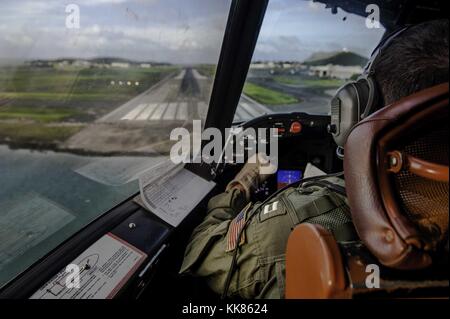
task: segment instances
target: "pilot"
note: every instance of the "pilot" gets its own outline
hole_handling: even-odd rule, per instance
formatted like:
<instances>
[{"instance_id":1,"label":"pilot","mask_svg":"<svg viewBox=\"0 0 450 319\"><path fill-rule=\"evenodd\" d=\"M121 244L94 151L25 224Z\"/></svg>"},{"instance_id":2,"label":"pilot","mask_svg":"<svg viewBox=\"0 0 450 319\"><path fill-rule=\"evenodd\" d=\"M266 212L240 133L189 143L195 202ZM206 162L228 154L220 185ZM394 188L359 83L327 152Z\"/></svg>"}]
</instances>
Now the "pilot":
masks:
<instances>
[{"instance_id":1,"label":"pilot","mask_svg":"<svg viewBox=\"0 0 450 319\"><path fill-rule=\"evenodd\" d=\"M284 298L285 250L289 234L296 225L303 222L320 224L332 232L338 241L355 239L355 233L352 226L348 203L345 196L343 179L336 177L327 177L320 183L304 183L297 187L289 187L264 203L251 203L251 196L254 191L267 176L259 175L258 161L254 163L246 163L243 168L227 186L225 192L210 199L206 218L194 231L187 247L180 273L203 277L211 289L224 297L261 298ZM442 83L448 82L449 52L448 44L449 28L448 20L436 20L404 28L387 37L373 54L365 71L365 76L370 76L376 85L378 92L378 102L371 112L420 90Z\"/></svg>"}]
</instances>

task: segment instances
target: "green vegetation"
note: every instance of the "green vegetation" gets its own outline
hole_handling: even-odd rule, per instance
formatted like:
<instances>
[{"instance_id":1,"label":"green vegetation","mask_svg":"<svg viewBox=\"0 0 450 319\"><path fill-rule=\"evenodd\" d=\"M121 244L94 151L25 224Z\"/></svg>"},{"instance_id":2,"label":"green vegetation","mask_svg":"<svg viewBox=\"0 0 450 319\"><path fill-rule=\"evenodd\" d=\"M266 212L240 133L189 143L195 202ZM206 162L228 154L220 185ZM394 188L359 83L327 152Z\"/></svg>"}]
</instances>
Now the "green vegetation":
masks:
<instances>
[{"instance_id":1,"label":"green vegetation","mask_svg":"<svg viewBox=\"0 0 450 319\"><path fill-rule=\"evenodd\" d=\"M283 76L276 76L272 79L277 82L281 84L293 85L297 85L301 84L302 81L297 77Z\"/></svg>"},{"instance_id":2,"label":"green vegetation","mask_svg":"<svg viewBox=\"0 0 450 319\"><path fill-rule=\"evenodd\" d=\"M114 95L129 95L133 96L144 91L170 73L176 71L177 67L170 66L147 68L143 68L131 67L126 69L112 68L57 69L22 66L14 69L3 70L0 73L0 91L4 93L35 93L58 94L75 98L79 98L83 95L99 94ZM123 85L119 85L119 81L122 81ZM132 85L126 85L128 81Z\"/></svg>"},{"instance_id":3,"label":"green vegetation","mask_svg":"<svg viewBox=\"0 0 450 319\"><path fill-rule=\"evenodd\" d=\"M90 122L107 113L146 90L170 74L179 70L177 66L156 66L148 68L142 68L134 66L127 68L107 68L93 67L87 68L75 67L59 68L30 66L24 65L16 67L0 67L0 141L4 143L18 143L51 144L63 142L72 135L78 132L84 125L74 125L73 122Z\"/></svg>"},{"instance_id":4,"label":"green vegetation","mask_svg":"<svg viewBox=\"0 0 450 319\"><path fill-rule=\"evenodd\" d=\"M252 83L246 82L243 92L247 95L259 102L266 105L281 105L298 103L301 101L294 96L277 91L258 85Z\"/></svg>"},{"instance_id":5,"label":"green vegetation","mask_svg":"<svg viewBox=\"0 0 450 319\"><path fill-rule=\"evenodd\" d=\"M13 141L17 143L53 143L62 142L83 128L85 126L79 125L70 125L58 126L44 125L33 123L4 123L0 123L0 141Z\"/></svg>"},{"instance_id":6,"label":"green vegetation","mask_svg":"<svg viewBox=\"0 0 450 319\"><path fill-rule=\"evenodd\" d=\"M29 120L33 121L46 123L51 122L57 122L74 116L79 114L79 112L73 109L67 108L44 108L22 107L4 107L0 109L0 120Z\"/></svg>"},{"instance_id":7,"label":"green vegetation","mask_svg":"<svg viewBox=\"0 0 450 319\"><path fill-rule=\"evenodd\" d=\"M209 77L214 77L216 71L216 67L215 65L207 64L202 64L195 67L195 69L202 75Z\"/></svg>"},{"instance_id":8,"label":"green vegetation","mask_svg":"<svg viewBox=\"0 0 450 319\"><path fill-rule=\"evenodd\" d=\"M335 88L339 87L346 82L344 80L336 79L316 78L318 79L310 78L312 79L306 79L298 77L282 76L276 76L273 80L281 84L293 85L304 86L315 88Z\"/></svg>"},{"instance_id":9,"label":"green vegetation","mask_svg":"<svg viewBox=\"0 0 450 319\"><path fill-rule=\"evenodd\" d=\"M124 93L120 94L116 93L115 94L101 93L63 93L41 92L0 92L0 99L14 99L15 101L24 100L30 100L42 102L49 101L58 101L62 102L77 101L92 101L109 100L126 99L134 97L134 95Z\"/></svg>"},{"instance_id":10,"label":"green vegetation","mask_svg":"<svg viewBox=\"0 0 450 319\"><path fill-rule=\"evenodd\" d=\"M67 118L72 113L82 114L88 112L92 115L90 119L116 107L148 89L169 74L178 70L176 66L157 66L149 68L132 67L128 68L76 68L58 69L46 67L20 66L18 67L5 67L0 69L0 101L7 109L0 112L4 114L0 118L14 118L16 114L29 119L36 118L34 112L45 113L56 111L54 120L61 120ZM48 108L49 112L43 110ZM26 116L27 111L31 112Z\"/></svg>"}]
</instances>

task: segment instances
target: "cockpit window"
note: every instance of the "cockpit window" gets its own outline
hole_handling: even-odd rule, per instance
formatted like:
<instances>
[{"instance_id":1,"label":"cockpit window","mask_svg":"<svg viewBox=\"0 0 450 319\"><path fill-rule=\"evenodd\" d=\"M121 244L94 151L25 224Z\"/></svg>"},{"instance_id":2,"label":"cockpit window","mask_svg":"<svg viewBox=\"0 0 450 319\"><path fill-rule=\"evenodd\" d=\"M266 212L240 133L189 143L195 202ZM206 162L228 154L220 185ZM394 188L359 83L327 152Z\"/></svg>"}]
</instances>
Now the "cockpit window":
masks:
<instances>
[{"instance_id":1,"label":"cockpit window","mask_svg":"<svg viewBox=\"0 0 450 319\"><path fill-rule=\"evenodd\" d=\"M348 80L356 77L360 74L370 55L384 33L384 27L376 21L376 14L369 6L366 18L338 9L334 10L319 2L296 0L270 0L238 107L235 114L234 122L244 121L267 113L296 112L305 112L311 114L329 114L329 102L336 89Z\"/></svg>"},{"instance_id":2,"label":"cockpit window","mask_svg":"<svg viewBox=\"0 0 450 319\"><path fill-rule=\"evenodd\" d=\"M164 161L169 155L171 143L169 139L171 129L177 127L190 128L193 119L205 119L211 90L231 0L158 0L152 1L126 0L24 1L3 0L0 4L0 280L0 287L91 221L138 191L139 187L137 178L142 171Z\"/></svg>"}]
</instances>

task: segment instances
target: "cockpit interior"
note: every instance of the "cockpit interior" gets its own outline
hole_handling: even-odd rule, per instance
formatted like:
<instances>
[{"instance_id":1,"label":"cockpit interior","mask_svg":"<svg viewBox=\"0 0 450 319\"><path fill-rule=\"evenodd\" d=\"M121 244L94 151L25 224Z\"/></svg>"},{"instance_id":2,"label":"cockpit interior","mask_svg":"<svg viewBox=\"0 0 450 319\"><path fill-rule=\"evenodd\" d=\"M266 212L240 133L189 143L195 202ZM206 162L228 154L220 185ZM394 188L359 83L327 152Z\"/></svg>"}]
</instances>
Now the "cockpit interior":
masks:
<instances>
[{"instance_id":1,"label":"cockpit interior","mask_svg":"<svg viewBox=\"0 0 450 319\"><path fill-rule=\"evenodd\" d=\"M21 140L1 132L16 121L17 108L24 114L28 99L46 100L46 93L7 93L7 84L19 89L22 84L17 79L26 71L24 66L11 77L11 83L0 78L0 101L0 166L0 179L6 186L0 193L0 216L0 237L3 242L0 265L0 299L106 298L153 300L166 299L182 301L188 299L220 300L220 295L211 291L204 279L179 274L185 250L193 231L205 218L209 199L224 191L228 184L244 166L244 162L183 163L184 176L178 180L156 174L155 170L146 176L150 189L136 175L148 167L130 158L120 165L104 156L145 156L162 153L161 172L170 166L167 148L168 130L178 126L177 117L182 115L182 105L197 105L199 117L203 106L203 129L272 129L277 134L278 170L251 192L252 203L263 202L269 197L309 176L343 173L348 197L359 240L340 243L325 229L306 223L293 228L286 249L286 285L284 297L292 299L341 298L448 298L448 82L428 88L397 102L398 108L382 110L353 126L344 148L336 144L336 121L344 121L348 114L344 108L336 114L332 104L333 94L313 95L324 88L333 92L351 79L319 72L345 72L327 67L331 63L291 65L288 44L300 50L304 42L285 36L273 46L286 46L285 62L272 65L269 57L274 48L268 45L270 32L278 33L275 16L294 1L264 0L233 0L223 6L218 5L222 15L211 28L223 28L223 37L219 39L218 58L212 71L203 65L186 64L179 70L171 65L157 66L169 69L149 91L139 90L146 80L106 80L109 87L133 90L133 99L126 99L110 112L106 100L95 109L87 103L101 95L94 86L82 85L89 72L131 69L128 61L78 60L80 64L91 64L71 83L70 100L89 90L93 92L80 99L90 111L77 111L72 120L57 124L46 110L38 114L45 119L39 122L25 114L18 121L23 126ZM381 28L370 48L363 48L369 53L391 33L401 27L444 18L444 1L377 1ZM350 1L332 0L302 1L310 10L321 10L331 17L338 12L340 23L350 23L353 16L364 20L372 11L365 10L373 1L360 0ZM26 161L20 152L36 142L23 137L33 125L51 128L77 129L77 133L60 143L54 138L38 143L40 147L49 146L46 151L29 151L36 159ZM36 157L50 153L60 156L98 156L100 161L73 163L71 174L52 175L64 167L56 160L48 160L43 175L34 175L32 168L45 160ZM447 220L446 245L437 254L425 238L435 236L422 221L420 213ZM176 222L170 205L177 203L176 189L192 184L190 192L178 196L197 197L196 202L174 209L184 211L182 220ZM63 225L57 232L51 230L51 224L40 227L39 216L30 217L33 211L55 211L59 208L72 212L64 218L49 212L48 217ZM70 118L69 106L77 104L61 95L47 100L49 107ZM81 273L81 289L63 287L70 266L75 263ZM381 268L381 288L367 288L367 268L375 264ZM21 161L28 171L27 179L21 178L14 187L8 184ZM39 186L43 193L26 189L33 179L41 179L46 173L53 178ZM69 72L75 61L53 60L55 72ZM77 224L71 216L96 209L105 211ZM140 31L133 29L129 33L146 42L145 32L157 32L149 25ZM152 69L151 62L141 62L133 76L138 77ZM131 5L125 10L127 19L145 19L145 13L133 11ZM98 264L111 270L109 280L97 275ZM33 68L47 72L46 60L35 58ZM169 218L165 220L154 212L163 201ZM119 188L117 180L131 181L131 175L136 181L132 188ZM317 78L320 82L301 97L296 94ZM15 199L21 188L36 196L32 199ZM164 95L179 100L144 101L151 94L156 98ZM168 33L163 42L182 39L181 33ZM54 197L49 196L51 185L65 184ZM96 203L96 198L107 195L111 207ZM66 177L80 180L80 184L65 188ZM305 27L320 30L321 26L305 18ZM188 23L183 34L204 29ZM29 225L19 229L11 212ZM298 33L314 39L314 30L302 30ZM98 41L109 41L94 26L90 32L101 35ZM193 39L186 53L195 52L197 44ZM97 84L108 76L95 72ZM203 12L201 1L194 1L196 11ZM66 210L71 197L76 199L76 206ZM112 99L121 98L120 94L105 91ZM114 148L114 142L128 150L123 153ZM297 99L298 109L290 107L290 99ZM211 78L213 72L210 89L205 89L206 77ZM279 98L281 102L273 106L268 98ZM130 174L126 165L140 166ZM10 48L0 40L0 52ZM189 109L185 115L192 119L197 115ZM80 34L74 46L81 45L84 38ZM36 227L41 234L49 232L44 239L35 234ZM151 127L137 119L146 116ZM22 205L36 200L31 209ZM314 109L314 103L323 103L320 110ZM115 14L111 10L106 16L114 20ZM67 77L51 83L59 86ZM21 241L26 247L11 248ZM91 116L94 120L85 125L83 121ZM83 10L81 6L81 29L83 33ZM105 109L101 116L93 115L100 109ZM93 183L103 183L103 188L95 188ZM26 231L35 240L27 242ZM338 83L339 87L327 87L331 82ZM169 91L178 84L180 92ZM43 82L51 75L39 75ZM65 107L58 109L58 103L63 100ZM24 106L13 104L21 98ZM27 81L33 86L41 80ZM163 131L164 139L154 133ZM114 65L110 68L100 66L107 63ZM305 78L297 79L297 74L305 74ZM9 152L14 152L15 157L7 158ZM195 100L207 97L206 103ZM422 189L416 194L410 189ZM104 280L100 288L94 285Z\"/></svg>"}]
</instances>

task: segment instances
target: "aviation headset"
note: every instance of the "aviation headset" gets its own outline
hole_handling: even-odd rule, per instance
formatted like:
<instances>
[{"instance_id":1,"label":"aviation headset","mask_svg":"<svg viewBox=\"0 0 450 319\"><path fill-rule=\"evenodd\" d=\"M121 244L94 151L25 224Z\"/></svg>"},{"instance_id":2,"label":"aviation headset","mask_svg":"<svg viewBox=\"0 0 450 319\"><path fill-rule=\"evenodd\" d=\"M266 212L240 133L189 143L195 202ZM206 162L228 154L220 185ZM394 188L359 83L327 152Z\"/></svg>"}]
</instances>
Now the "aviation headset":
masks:
<instances>
[{"instance_id":1,"label":"aviation headset","mask_svg":"<svg viewBox=\"0 0 450 319\"><path fill-rule=\"evenodd\" d=\"M377 60L381 55L382 51L399 35L411 27L411 25L407 25L392 33L379 43L373 51L370 59L366 65L362 74L354 81L347 83L337 90L331 101L331 121L328 127L328 131L333 137L338 146L337 153L338 157L343 157L343 148L347 138L354 126L360 121L375 111L381 100L376 81L374 77L375 71L373 66Z\"/></svg>"}]
</instances>

